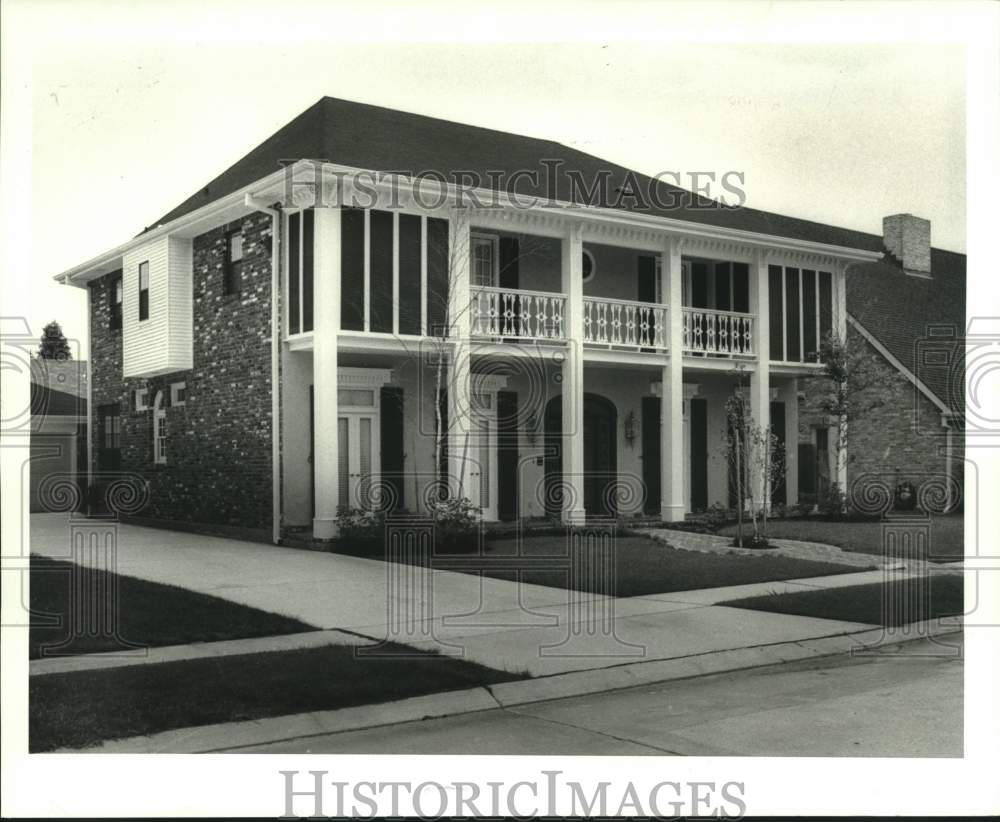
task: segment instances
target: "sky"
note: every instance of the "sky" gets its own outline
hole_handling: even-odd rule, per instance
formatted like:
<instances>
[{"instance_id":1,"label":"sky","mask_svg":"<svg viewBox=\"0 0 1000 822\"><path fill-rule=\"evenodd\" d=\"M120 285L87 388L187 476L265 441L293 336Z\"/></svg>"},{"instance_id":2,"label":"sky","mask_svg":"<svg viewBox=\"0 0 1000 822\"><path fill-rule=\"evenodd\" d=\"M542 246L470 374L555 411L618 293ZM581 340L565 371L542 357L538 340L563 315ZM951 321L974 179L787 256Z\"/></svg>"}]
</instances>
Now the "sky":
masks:
<instances>
[{"instance_id":1,"label":"sky","mask_svg":"<svg viewBox=\"0 0 1000 822\"><path fill-rule=\"evenodd\" d=\"M670 21L648 4L614 6L636 12L630 20L581 2L572 20L537 3L529 30L463 5L462 16L437 17L441 26L421 29L434 14L433 3L418 23L411 6L381 6L382 19L360 20L356 6L306 4L298 16L283 4L57 2L13 3L15 23L46 35L12 42L11 4L5 5L5 60L16 60L16 77L5 71L7 129L12 105L24 105L30 155L22 158L30 174L28 316L33 332L57 318L71 339L85 334L84 292L54 284L51 277L134 236L325 94L558 141L642 172L742 171L748 206L880 234L883 216L908 211L931 220L934 246L965 251L965 54L962 46L922 42L825 43L775 37L767 19L777 4L742 4L747 43L702 28L683 29L694 13L685 5L660 4L676 12Z\"/></svg>"}]
</instances>

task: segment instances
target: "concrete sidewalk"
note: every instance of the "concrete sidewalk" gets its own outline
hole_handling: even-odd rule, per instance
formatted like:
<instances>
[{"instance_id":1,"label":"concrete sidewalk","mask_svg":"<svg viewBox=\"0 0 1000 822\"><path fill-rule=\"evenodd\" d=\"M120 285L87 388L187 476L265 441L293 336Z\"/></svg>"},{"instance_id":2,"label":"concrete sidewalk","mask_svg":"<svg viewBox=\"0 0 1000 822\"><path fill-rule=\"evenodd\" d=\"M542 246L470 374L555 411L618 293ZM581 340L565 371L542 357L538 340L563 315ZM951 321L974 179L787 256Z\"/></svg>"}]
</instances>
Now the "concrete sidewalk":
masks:
<instances>
[{"instance_id":1,"label":"concrete sidewalk","mask_svg":"<svg viewBox=\"0 0 1000 822\"><path fill-rule=\"evenodd\" d=\"M543 676L651 660L665 660L699 654L845 634L871 627L861 624L720 607L714 604L741 596L881 581L882 571L618 599L440 570L415 571L411 567L335 554L309 551L119 524L116 572L156 582L174 585L298 619L325 630L340 629L455 655L495 668ZM68 517L61 515L32 515L31 551L53 558L69 558Z\"/></svg>"}]
</instances>

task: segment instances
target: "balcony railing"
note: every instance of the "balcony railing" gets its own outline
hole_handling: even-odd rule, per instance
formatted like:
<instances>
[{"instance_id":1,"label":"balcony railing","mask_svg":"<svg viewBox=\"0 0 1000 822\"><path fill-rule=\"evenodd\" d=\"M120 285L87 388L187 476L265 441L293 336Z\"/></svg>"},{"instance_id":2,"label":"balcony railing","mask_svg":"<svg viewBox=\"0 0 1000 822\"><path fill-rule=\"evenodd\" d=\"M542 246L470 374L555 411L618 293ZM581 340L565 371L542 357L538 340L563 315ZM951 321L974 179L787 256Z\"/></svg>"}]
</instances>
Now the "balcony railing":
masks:
<instances>
[{"instance_id":1,"label":"balcony railing","mask_svg":"<svg viewBox=\"0 0 1000 822\"><path fill-rule=\"evenodd\" d=\"M471 332L473 336L505 339L532 340L563 340L565 336L564 320L565 312L565 296L557 293L473 286L471 301Z\"/></svg>"},{"instance_id":2,"label":"balcony railing","mask_svg":"<svg viewBox=\"0 0 1000 822\"><path fill-rule=\"evenodd\" d=\"M683 320L683 349L685 354L695 354L726 357L752 356L754 352L755 315L737 312L685 307L682 312Z\"/></svg>"},{"instance_id":3,"label":"balcony railing","mask_svg":"<svg viewBox=\"0 0 1000 822\"><path fill-rule=\"evenodd\" d=\"M616 347L624 347L654 350L667 350L667 309L664 305L597 297L585 297L583 309L584 343Z\"/></svg>"}]
</instances>

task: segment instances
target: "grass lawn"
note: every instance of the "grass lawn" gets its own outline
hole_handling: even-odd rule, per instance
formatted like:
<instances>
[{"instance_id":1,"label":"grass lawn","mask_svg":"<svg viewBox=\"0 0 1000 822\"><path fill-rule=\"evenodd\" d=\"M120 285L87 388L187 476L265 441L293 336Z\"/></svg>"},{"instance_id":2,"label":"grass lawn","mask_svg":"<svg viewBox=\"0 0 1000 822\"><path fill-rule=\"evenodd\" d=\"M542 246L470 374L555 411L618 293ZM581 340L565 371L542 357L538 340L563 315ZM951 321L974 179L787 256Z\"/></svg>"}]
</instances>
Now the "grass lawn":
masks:
<instances>
[{"instance_id":1,"label":"grass lawn","mask_svg":"<svg viewBox=\"0 0 1000 822\"><path fill-rule=\"evenodd\" d=\"M880 583L782 594L771 594L719 603L727 606L778 613L881 625L891 627L918 621L962 614L964 582L960 574L938 574L923 580L911 579L892 582L886 585ZM929 581L930 597L925 596ZM883 601L889 607L883 609Z\"/></svg>"},{"instance_id":2,"label":"grass lawn","mask_svg":"<svg viewBox=\"0 0 1000 822\"><path fill-rule=\"evenodd\" d=\"M882 555L882 523L878 521L864 522L845 522L823 521L814 517L771 521L768 525L768 535L772 537L824 543L840 547L848 551L878 555ZM931 561L950 561L961 560L964 554L963 535L963 516L958 514L931 517L930 545ZM735 536L736 530L735 524L720 529L718 533L728 536Z\"/></svg>"},{"instance_id":3,"label":"grass lawn","mask_svg":"<svg viewBox=\"0 0 1000 822\"><path fill-rule=\"evenodd\" d=\"M84 747L102 740L149 734L164 730L368 704L525 678L521 675L491 669L469 662L428 653L391 645L386 650L405 651L407 656L355 657L353 646L335 646L144 665L105 670L31 676L29 686L29 736L31 752L49 751L61 747Z\"/></svg>"},{"instance_id":4,"label":"grass lawn","mask_svg":"<svg viewBox=\"0 0 1000 822\"><path fill-rule=\"evenodd\" d=\"M614 589L609 589L605 582L590 575L584 581L570 579L569 571L532 568L532 562L549 556L556 563L566 563L566 539L560 536L525 537L521 543L523 559L517 557L518 544L515 539L493 540L487 544L487 553L496 564L496 568L487 568L484 572L487 576L504 579L514 579L518 565L522 568L521 577L526 583L604 593L624 597L770 581L848 573L859 569L829 563L808 561L773 555L745 556L678 550L646 537L636 536L618 537L616 544Z\"/></svg>"},{"instance_id":5,"label":"grass lawn","mask_svg":"<svg viewBox=\"0 0 1000 822\"><path fill-rule=\"evenodd\" d=\"M53 647L66 642L72 636L70 613L71 582L77 573L86 590L107 591L112 583L117 583L117 601L108 613L118 621L117 638L108 631L73 638L71 643L55 652L60 655L122 650L132 645L161 646L294 633L315 630L314 626L293 619L184 589L106 572L83 569L68 562L32 556L30 574L31 622L29 636L29 655L32 660L53 654ZM59 626L47 625L51 613L59 616ZM97 601L93 606L103 608L103 602Z\"/></svg>"}]
</instances>

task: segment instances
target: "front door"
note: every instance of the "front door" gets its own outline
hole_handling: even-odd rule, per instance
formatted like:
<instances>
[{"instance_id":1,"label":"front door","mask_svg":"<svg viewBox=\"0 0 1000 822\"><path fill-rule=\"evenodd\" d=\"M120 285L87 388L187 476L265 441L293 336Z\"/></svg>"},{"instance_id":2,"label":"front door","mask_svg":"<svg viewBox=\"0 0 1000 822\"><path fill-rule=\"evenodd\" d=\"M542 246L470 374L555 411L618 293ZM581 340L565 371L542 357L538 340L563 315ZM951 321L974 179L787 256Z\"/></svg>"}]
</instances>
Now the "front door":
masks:
<instances>
[{"instance_id":1,"label":"front door","mask_svg":"<svg viewBox=\"0 0 1000 822\"><path fill-rule=\"evenodd\" d=\"M617 505L613 490L617 484L617 416L615 406L605 398L592 394L584 394L584 507L588 516L598 517L617 516ZM558 517L562 510L562 424L561 397L555 397L546 405L545 420L545 498L547 516Z\"/></svg>"},{"instance_id":2,"label":"front door","mask_svg":"<svg viewBox=\"0 0 1000 822\"><path fill-rule=\"evenodd\" d=\"M374 499L371 490L373 466L377 465L375 446L376 416L372 413L348 413L338 417L339 479L338 487L339 499L338 503L341 508L359 508L370 509L378 505L378 501Z\"/></svg>"}]
</instances>

